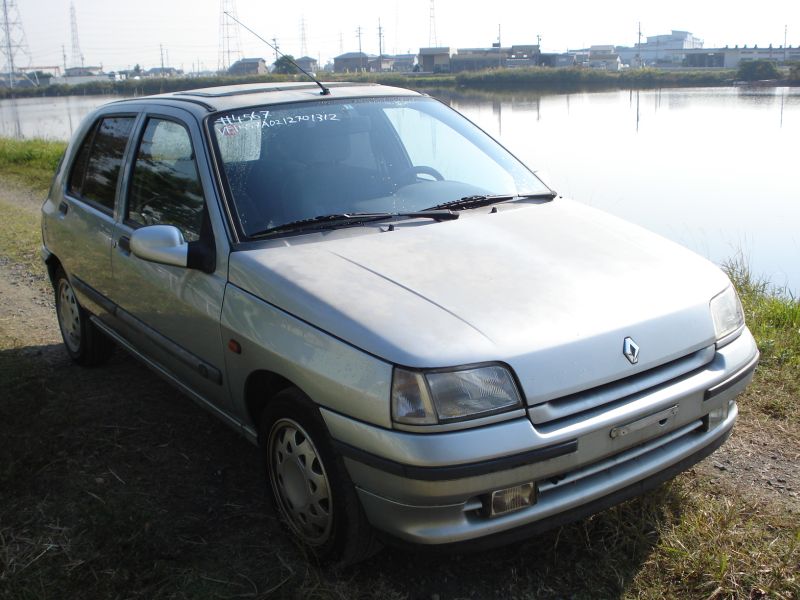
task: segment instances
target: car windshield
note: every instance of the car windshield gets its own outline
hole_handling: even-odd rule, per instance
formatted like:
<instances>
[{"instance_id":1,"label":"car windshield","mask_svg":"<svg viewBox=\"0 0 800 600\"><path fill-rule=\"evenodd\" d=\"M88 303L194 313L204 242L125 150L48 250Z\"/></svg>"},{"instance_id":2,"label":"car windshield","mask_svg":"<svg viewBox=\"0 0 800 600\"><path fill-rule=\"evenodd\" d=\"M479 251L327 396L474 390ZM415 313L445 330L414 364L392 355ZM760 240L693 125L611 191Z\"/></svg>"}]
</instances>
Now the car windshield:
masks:
<instances>
[{"instance_id":1,"label":"car windshield","mask_svg":"<svg viewBox=\"0 0 800 600\"><path fill-rule=\"evenodd\" d=\"M294 222L334 214L367 213L409 213L473 196L524 196L550 193L549 189L522 164L476 126L440 102L423 97L332 100L252 108L224 113L212 117L214 138L242 233L247 236Z\"/></svg>"}]
</instances>

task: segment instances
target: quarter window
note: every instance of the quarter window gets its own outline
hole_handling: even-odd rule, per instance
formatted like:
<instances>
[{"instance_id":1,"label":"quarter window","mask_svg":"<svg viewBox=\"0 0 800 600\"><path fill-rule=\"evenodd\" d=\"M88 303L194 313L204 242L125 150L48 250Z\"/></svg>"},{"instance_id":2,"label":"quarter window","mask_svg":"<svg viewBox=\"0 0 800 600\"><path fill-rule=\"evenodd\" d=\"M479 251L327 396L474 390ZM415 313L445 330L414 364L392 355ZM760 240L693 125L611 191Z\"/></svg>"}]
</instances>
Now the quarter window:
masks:
<instances>
[{"instance_id":1,"label":"quarter window","mask_svg":"<svg viewBox=\"0 0 800 600\"><path fill-rule=\"evenodd\" d=\"M141 225L163 224L176 226L183 234L187 242L199 239L204 207L203 193L192 149L189 133L185 127L177 122L153 118L148 121L138 149L131 182L127 218L131 222Z\"/></svg>"},{"instance_id":2,"label":"quarter window","mask_svg":"<svg viewBox=\"0 0 800 600\"><path fill-rule=\"evenodd\" d=\"M112 117L102 119L86 137L76 159L70 176L68 189L71 194L97 205L108 212L112 212L114 208L117 184L124 154L134 121L134 117Z\"/></svg>"}]
</instances>

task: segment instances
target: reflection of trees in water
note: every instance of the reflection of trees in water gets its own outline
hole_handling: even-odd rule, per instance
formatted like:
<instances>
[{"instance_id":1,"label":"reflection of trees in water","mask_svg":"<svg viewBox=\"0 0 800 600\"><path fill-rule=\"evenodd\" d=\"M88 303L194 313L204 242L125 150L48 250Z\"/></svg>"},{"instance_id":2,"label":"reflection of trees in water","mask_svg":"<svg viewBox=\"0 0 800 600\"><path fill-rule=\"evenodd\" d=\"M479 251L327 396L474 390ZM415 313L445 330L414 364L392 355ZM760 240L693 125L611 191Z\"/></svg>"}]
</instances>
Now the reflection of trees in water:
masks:
<instances>
[{"instance_id":1,"label":"reflection of trees in water","mask_svg":"<svg viewBox=\"0 0 800 600\"><path fill-rule=\"evenodd\" d=\"M182 231L188 242L198 239L202 220L203 202L202 188L199 182L195 165L192 159L174 161L174 164L150 158L139 158L135 166L131 189L129 218L144 225L159 224L174 225Z\"/></svg>"},{"instance_id":2,"label":"reflection of trees in water","mask_svg":"<svg viewBox=\"0 0 800 600\"><path fill-rule=\"evenodd\" d=\"M132 128L133 118L105 118L95 136L82 189L82 197L94 201L113 209L117 181L126 144Z\"/></svg>"}]
</instances>

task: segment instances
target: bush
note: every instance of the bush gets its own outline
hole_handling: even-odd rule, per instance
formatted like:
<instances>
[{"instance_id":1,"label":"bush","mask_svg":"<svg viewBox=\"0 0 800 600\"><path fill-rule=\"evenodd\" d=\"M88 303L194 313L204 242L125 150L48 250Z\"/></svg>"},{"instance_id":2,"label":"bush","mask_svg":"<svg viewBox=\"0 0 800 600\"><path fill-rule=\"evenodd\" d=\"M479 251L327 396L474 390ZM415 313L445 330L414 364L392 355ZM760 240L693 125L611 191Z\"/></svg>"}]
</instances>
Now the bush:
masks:
<instances>
[{"instance_id":1,"label":"bush","mask_svg":"<svg viewBox=\"0 0 800 600\"><path fill-rule=\"evenodd\" d=\"M760 59L756 60L744 61L740 63L737 73L737 79L744 81L752 81L774 79L781 77L776 64L774 61Z\"/></svg>"}]
</instances>

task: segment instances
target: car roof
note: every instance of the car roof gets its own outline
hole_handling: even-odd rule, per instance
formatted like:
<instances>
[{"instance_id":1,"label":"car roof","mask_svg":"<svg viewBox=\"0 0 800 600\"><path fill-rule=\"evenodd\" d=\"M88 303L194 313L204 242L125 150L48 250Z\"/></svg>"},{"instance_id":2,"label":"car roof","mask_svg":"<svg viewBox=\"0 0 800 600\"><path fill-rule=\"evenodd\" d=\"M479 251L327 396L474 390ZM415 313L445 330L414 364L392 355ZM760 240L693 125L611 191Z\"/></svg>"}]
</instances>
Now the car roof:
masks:
<instances>
[{"instance_id":1,"label":"car roof","mask_svg":"<svg viewBox=\"0 0 800 600\"><path fill-rule=\"evenodd\" d=\"M284 104L282 103L370 97L403 96L421 96L418 92L406 89L370 83L333 82L324 84L331 92L327 95L322 95L320 87L315 82L291 82L269 83L268 82L203 88L120 100L114 105L157 102L164 105L177 106L202 113L222 111L261 105Z\"/></svg>"}]
</instances>

